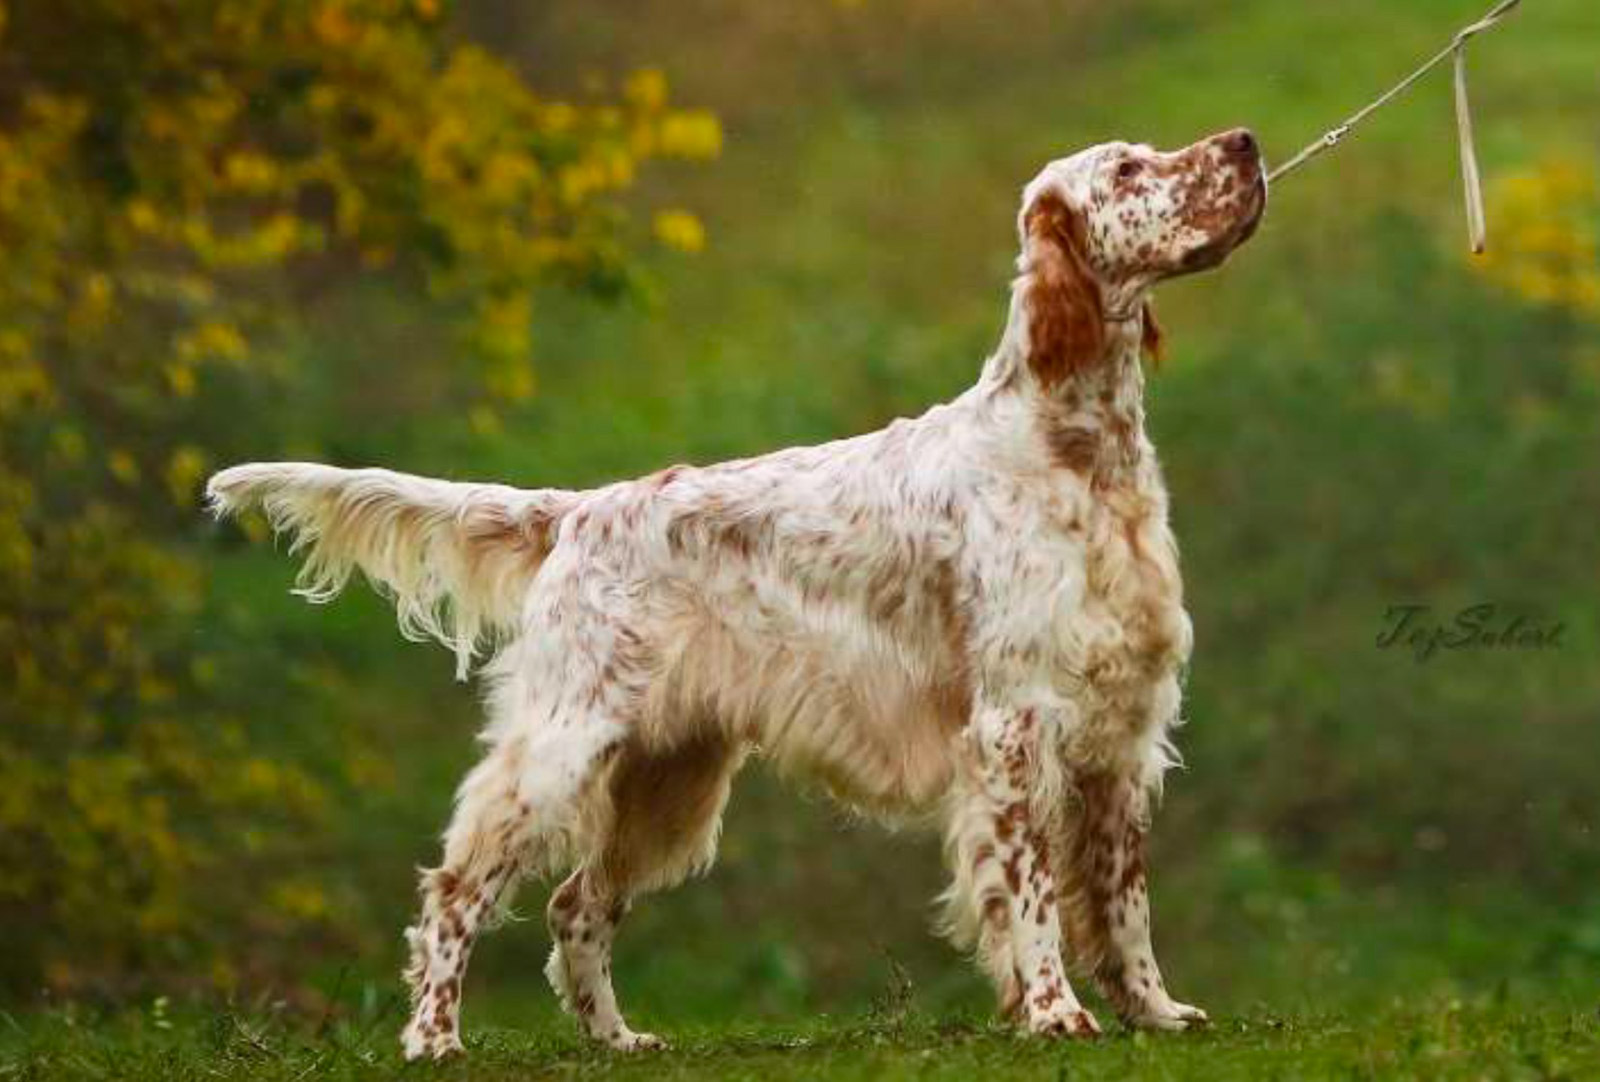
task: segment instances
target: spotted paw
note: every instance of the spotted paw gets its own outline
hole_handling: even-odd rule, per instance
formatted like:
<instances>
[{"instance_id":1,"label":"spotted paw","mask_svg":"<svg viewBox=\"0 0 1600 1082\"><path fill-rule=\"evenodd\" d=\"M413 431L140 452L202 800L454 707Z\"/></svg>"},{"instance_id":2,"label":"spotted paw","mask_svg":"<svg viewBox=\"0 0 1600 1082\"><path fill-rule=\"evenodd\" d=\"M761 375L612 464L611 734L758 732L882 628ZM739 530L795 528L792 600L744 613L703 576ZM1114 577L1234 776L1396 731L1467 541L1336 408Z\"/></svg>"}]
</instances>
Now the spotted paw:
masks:
<instances>
[{"instance_id":1,"label":"spotted paw","mask_svg":"<svg viewBox=\"0 0 1600 1082\"><path fill-rule=\"evenodd\" d=\"M1032 1017L1028 1020L1028 1031L1035 1035L1063 1039L1092 1039L1102 1035L1099 1024L1087 1009L1078 1008Z\"/></svg>"},{"instance_id":2,"label":"spotted paw","mask_svg":"<svg viewBox=\"0 0 1600 1082\"><path fill-rule=\"evenodd\" d=\"M411 1025L402 1035L403 1057L408 1061L415 1061L426 1058L440 1060L464 1053L464 1048L457 1034L423 1029Z\"/></svg>"}]
</instances>

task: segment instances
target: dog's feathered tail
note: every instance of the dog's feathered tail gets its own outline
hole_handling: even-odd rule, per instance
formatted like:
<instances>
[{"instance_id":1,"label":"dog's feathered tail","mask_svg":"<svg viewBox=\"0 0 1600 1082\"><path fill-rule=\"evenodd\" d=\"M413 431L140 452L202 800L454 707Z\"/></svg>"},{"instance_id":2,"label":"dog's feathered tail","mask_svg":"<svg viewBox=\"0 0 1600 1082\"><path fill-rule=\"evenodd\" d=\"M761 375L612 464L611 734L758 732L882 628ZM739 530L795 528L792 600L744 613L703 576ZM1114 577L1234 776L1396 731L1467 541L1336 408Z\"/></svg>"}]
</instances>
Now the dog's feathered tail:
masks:
<instances>
[{"instance_id":1,"label":"dog's feathered tail","mask_svg":"<svg viewBox=\"0 0 1600 1082\"><path fill-rule=\"evenodd\" d=\"M212 477L207 486L210 508L218 517L252 508L261 509L275 530L292 534L291 552L305 555L295 592L315 603L327 602L340 591L357 568L396 605L401 630L409 639L438 639L457 653L457 678L466 677L479 644L515 627L526 589L551 549L558 521L575 503L577 494L555 489L523 490L496 484L454 483L377 469L346 470L313 463L255 463L228 468Z\"/></svg>"}]
</instances>

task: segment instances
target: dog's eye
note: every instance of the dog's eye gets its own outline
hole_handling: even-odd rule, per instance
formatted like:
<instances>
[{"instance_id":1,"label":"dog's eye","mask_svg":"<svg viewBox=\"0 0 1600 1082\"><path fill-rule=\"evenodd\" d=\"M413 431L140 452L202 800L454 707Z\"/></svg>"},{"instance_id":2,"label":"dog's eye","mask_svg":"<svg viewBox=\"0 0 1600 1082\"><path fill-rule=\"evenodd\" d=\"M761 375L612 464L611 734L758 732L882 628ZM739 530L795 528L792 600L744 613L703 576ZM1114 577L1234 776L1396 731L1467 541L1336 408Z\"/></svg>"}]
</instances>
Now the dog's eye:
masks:
<instances>
[{"instance_id":1,"label":"dog's eye","mask_svg":"<svg viewBox=\"0 0 1600 1082\"><path fill-rule=\"evenodd\" d=\"M1117 166L1116 175L1119 179L1129 179L1139 174L1142 170L1142 163L1134 159L1125 159Z\"/></svg>"}]
</instances>

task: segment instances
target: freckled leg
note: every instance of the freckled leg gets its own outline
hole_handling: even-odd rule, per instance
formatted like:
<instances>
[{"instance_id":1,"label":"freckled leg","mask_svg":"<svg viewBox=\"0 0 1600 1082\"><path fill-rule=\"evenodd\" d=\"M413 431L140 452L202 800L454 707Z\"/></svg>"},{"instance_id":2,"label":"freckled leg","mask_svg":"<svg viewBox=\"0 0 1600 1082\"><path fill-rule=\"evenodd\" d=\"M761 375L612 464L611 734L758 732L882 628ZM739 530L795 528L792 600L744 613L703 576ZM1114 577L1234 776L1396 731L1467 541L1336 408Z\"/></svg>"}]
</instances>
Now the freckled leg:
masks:
<instances>
[{"instance_id":1,"label":"freckled leg","mask_svg":"<svg viewBox=\"0 0 1600 1082\"><path fill-rule=\"evenodd\" d=\"M407 1059L442 1057L463 1050L458 1030L462 984L473 943L493 915L502 895L526 869L547 867L551 843L571 825L574 798L618 747L620 727L603 719L585 718L548 726L544 743L512 739L493 747L460 787L452 820L446 832L442 865L422 874L422 912L416 924L405 932L411 956L405 975L412 994L413 1014L401 1036Z\"/></svg>"},{"instance_id":2,"label":"freckled leg","mask_svg":"<svg viewBox=\"0 0 1600 1082\"><path fill-rule=\"evenodd\" d=\"M715 858L717 835L733 777L744 760L744 749L715 736L703 736L669 749L646 750L638 745L626 746L608 780L609 813L585 864L553 893L547 914L554 947L545 973L565 1005L590 1037L623 1052L665 1048L667 1043L652 1034L632 1032L622 1016L612 985L612 951L618 927L634 897L678 883L693 872L708 869Z\"/></svg>"},{"instance_id":3,"label":"freckled leg","mask_svg":"<svg viewBox=\"0 0 1600 1082\"><path fill-rule=\"evenodd\" d=\"M976 914L979 951L999 990L1002 1011L1034 1033L1058 1036L1094 1036L1100 1031L1092 1015L1082 1007L1068 982L1062 958L1056 890L1043 833L1037 826L1030 803L1038 775L1038 723L1033 710L1012 713L981 710L970 728L968 775L954 823L957 894L966 893Z\"/></svg>"},{"instance_id":4,"label":"freckled leg","mask_svg":"<svg viewBox=\"0 0 1600 1082\"><path fill-rule=\"evenodd\" d=\"M546 915L554 946L545 972L567 1010L577 1017L588 1036L623 1051L665 1048L665 1042L652 1034L633 1032L626 1024L618 1006L611 979L611 953L616 931L629 906L627 900L602 886L599 877L579 869L553 893Z\"/></svg>"},{"instance_id":5,"label":"freckled leg","mask_svg":"<svg viewBox=\"0 0 1600 1082\"><path fill-rule=\"evenodd\" d=\"M1092 966L1097 985L1125 1022L1141 1028L1182 1029L1207 1022L1205 1011L1173 1000L1167 992L1153 951L1144 851L1148 798L1143 784L1131 775L1097 771L1078 777L1077 786L1082 802L1081 815L1070 840L1068 874L1072 885L1065 908L1071 941L1085 964Z\"/></svg>"},{"instance_id":6,"label":"freckled leg","mask_svg":"<svg viewBox=\"0 0 1600 1082\"><path fill-rule=\"evenodd\" d=\"M486 852L477 860L425 872L422 881L423 911L418 923L405 933L413 955L406 976L412 992L413 1014L401 1040L407 1058L440 1057L463 1050L459 1035L459 1012L464 975L474 941L494 911L499 898L518 874L515 850L507 848Z\"/></svg>"}]
</instances>

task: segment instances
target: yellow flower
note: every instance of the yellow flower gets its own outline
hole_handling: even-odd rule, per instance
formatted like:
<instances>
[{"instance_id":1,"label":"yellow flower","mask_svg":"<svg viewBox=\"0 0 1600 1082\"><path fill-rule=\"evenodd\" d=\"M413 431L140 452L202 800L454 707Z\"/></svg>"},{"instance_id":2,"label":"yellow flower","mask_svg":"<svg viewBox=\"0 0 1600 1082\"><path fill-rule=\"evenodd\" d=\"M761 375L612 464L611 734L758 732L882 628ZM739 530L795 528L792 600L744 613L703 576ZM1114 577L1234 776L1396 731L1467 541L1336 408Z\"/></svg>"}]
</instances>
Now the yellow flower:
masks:
<instances>
[{"instance_id":1,"label":"yellow flower","mask_svg":"<svg viewBox=\"0 0 1600 1082\"><path fill-rule=\"evenodd\" d=\"M348 45L356 38L358 30L346 15L341 2L324 3L317 11L314 17L313 26L318 38L326 45L337 47Z\"/></svg>"},{"instance_id":2,"label":"yellow flower","mask_svg":"<svg viewBox=\"0 0 1600 1082\"><path fill-rule=\"evenodd\" d=\"M577 111L571 104L563 102L548 103L542 110L542 122L544 127L553 134L559 134L568 131L575 125L577 118Z\"/></svg>"},{"instance_id":3,"label":"yellow flower","mask_svg":"<svg viewBox=\"0 0 1600 1082\"><path fill-rule=\"evenodd\" d=\"M160 225L160 216L154 205L146 199L134 199L128 203L125 212L128 222L138 233L151 234L158 232Z\"/></svg>"},{"instance_id":4,"label":"yellow flower","mask_svg":"<svg viewBox=\"0 0 1600 1082\"><path fill-rule=\"evenodd\" d=\"M656 238L666 246L688 253L698 253L704 249L706 242L705 230L699 219L692 213L679 209L670 209L657 212L654 217L653 227Z\"/></svg>"},{"instance_id":5,"label":"yellow flower","mask_svg":"<svg viewBox=\"0 0 1600 1082\"><path fill-rule=\"evenodd\" d=\"M663 118L661 124L661 153L683 158L713 158L722 153L722 124L715 115L700 109L685 109Z\"/></svg>"},{"instance_id":6,"label":"yellow flower","mask_svg":"<svg viewBox=\"0 0 1600 1082\"><path fill-rule=\"evenodd\" d=\"M137 462L133 455L124 449L115 449L107 456L107 467L115 478L125 484L131 485L138 482L140 475L140 470Z\"/></svg>"},{"instance_id":7,"label":"yellow flower","mask_svg":"<svg viewBox=\"0 0 1600 1082\"><path fill-rule=\"evenodd\" d=\"M263 155L250 151L237 151L227 157L224 173L229 183L247 191L264 191L270 189L278 177L274 163Z\"/></svg>"},{"instance_id":8,"label":"yellow flower","mask_svg":"<svg viewBox=\"0 0 1600 1082\"><path fill-rule=\"evenodd\" d=\"M94 271L86 276L83 287L83 300L85 304L100 312L104 312L110 305L114 286L108 275L99 271Z\"/></svg>"},{"instance_id":9,"label":"yellow flower","mask_svg":"<svg viewBox=\"0 0 1600 1082\"><path fill-rule=\"evenodd\" d=\"M169 459L164 478L173 501L180 506L188 506L194 503L199 482L206 470L207 460L203 452L191 445L185 445L176 450Z\"/></svg>"},{"instance_id":10,"label":"yellow flower","mask_svg":"<svg viewBox=\"0 0 1600 1082\"><path fill-rule=\"evenodd\" d=\"M177 344L177 354L183 361L196 361L209 359L242 360L248 354L248 345L236 326L229 323L218 321L207 321L189 330L179 337Z\"/></svg>"},{"instance_id":11,"label":"yellow flower","mask_svg":"<svg viewBox=\"0 0 1600 1082\"><path fill-rule=\"evenodd\" d=\"M667 82L663 73L657 68L644 68L634 73L624 84L624 96L631 102L646 111L657 111L665 105L667 98Z\"/></svg>"},{"instance_id":12,"label":"yellow flower","mask_svg":"<svg viewBox=\"0 0 1600 1082\"><path fill-rule=\"evenodd\" d=\"M193 368L189 364L173 363L164 367L169 387L178 398L188 398L193 396L196 388L196 381Z\"/></svg>"},{"instance_id":13,"label":"yellow flower","mask_svg":"<svg viewBox=\"0 0 1600 1082\"><path fill-rule=\"evenodd\" d=\"M723 135L720 122L714 114L701 110L681 110L666 116L661 123L660 147L663 154L690 159L703 159L717 157L722 150Z\"/></svg>"}]
</instances>

